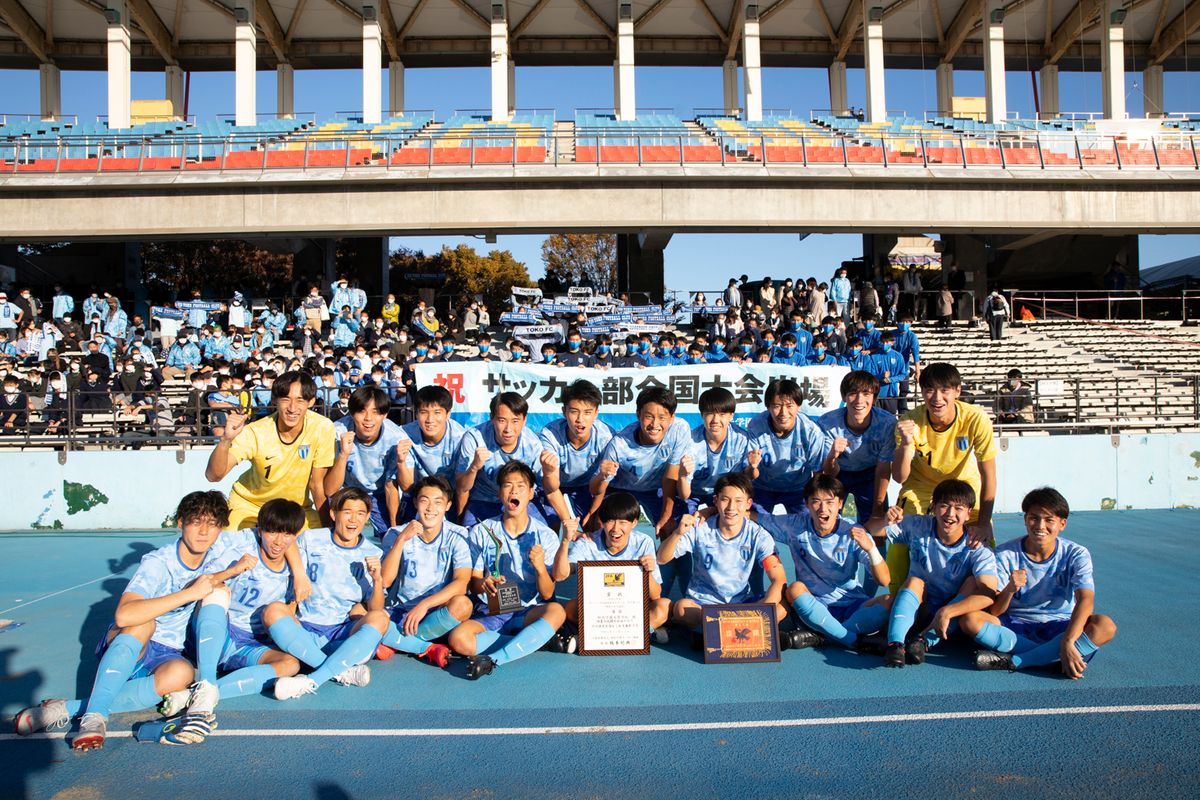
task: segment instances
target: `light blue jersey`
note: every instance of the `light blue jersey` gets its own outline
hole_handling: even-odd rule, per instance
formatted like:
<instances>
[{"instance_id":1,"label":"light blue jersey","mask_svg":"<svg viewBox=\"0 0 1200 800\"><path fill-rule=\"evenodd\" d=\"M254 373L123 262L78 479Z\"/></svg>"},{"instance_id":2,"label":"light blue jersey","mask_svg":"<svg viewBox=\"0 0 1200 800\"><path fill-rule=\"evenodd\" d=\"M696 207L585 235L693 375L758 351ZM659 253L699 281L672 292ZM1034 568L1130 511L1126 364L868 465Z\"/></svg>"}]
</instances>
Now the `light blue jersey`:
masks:
<instances>
[{"instance_id":1,"label":"light blue jersey","mask_svg":"<svg viewBox=\"0 0 1200 800\"><path fill-rule=\"evenodd\" d=\"M392 588L388 609L397 608L407 611L427 597L441 590L452 580L455 569L472 569L473 564L467 542L468 530L444 520L441 530L431 542L426 542L418 535L405 543L396 581ZM383 551L389 553L404 527L398 526L389 529L383 540Z\"/></svg>"},{"instance_id":2,"label":"light blue jersey","mask_svg":"<svg viewBox=\"0 0 1200 800\"><path fill-rule=\"evenodd\" d=\"M748 602L752 595L749 583L752 570L775 552L775 546L770 534L755 522L745 519L738 534L727 540L710 519L681 535L675 547L675 558L688 553L693 553L692 575L687 588L687 597L700 604L722 604Z\"/></svg>"},{"instance_id":3,"label":"light blue jersey","mask_svg":"<svg viewBox=\"0 0 1200 800\"><path fill-rule=\"evenodd\" d=\"M409 437L401 427L385 418L380 432L374 443L367 445L356 438L353 451L347 464L344 486L362 489L374 495L382 492L386 483L394 480L397 475L397 444ZM351 415L338 420L334 425L336 434L335 443L335 455L340 455L342 434L355 428Z\"/></svg>"},{"instance_id":4,"label":"light blue jersey","mask_svg":"<svg viewBox=\"0 0 1200 800\"><path fill-rule=\"evenodd\" d=\"M846 421L846 408L842 407L826 413L818 419L817 424L824 433L823 453L828 453L835 438L845 437L850 444L837 461L840 469L850 472L858 472L875 468L878 464L891 462L894 458L896 417L873 406L870 413L867 429L860 434L850 429Z\"/></svg>"},{"instance_id":5,"label":"light blue jersey","mask_svg":"<svg viewBox=\"0 0 1200 800\"><path fill-rule=\"evenodd\" d=\"M592 534L581 536L570 544L568 558L570 564L575 564L581 561L611 561L640 560L644 555L656 556L657 549L653 539L648 535L636 530L631 532L623 550L615 554L610 552L604 542L604 532L600 530ZM661 573L656 561L652 576L658 584L662 584Z\"/></svg>"},{"instance_id":6,"label":"light blue jersey","mask_svg":"<svg viewBox=\"0 0 1200 800\"><path fill-rule=\"evenodd\" d=\"M658 445L644 445L638 442L639 423L635 422L627 426L611 439L601 459L616 462L619 466L618 472L611 482L609 491L618 490L637 492L653 492L661 489L664 473L669 465L678 465L687 451L691 438L690 427L681 419L676 418Z\"/></svg>"},{"instance_id":7,"label":"light blue jersey","mask_svg":"<svg viewBox=\"0 0 1200 800\"><path fill-rule=\"evenodd\" d=\"M137 570L123 591L136 594L146 599L158 598L180 591L202 574L217 572L222 548L220 540L206 553L200 565L195 570L188 567L179 559L179 550L183 543L179 539L143 556ZM195 603L189 603L158 616L155 621L156 626L151 638L162 645L179 650L184 646L189 622Z\"/></svg>"},{"instance_id":8,"label":"light blue jersey","mask_svg":"<svg viewBox=\"0 0 1200 800\"><path fill-rule=\"evenodd\" d=\"M471 467L477 447L485 447L491 454L477 474L470 495L472 501L491 503L500 503L496 476L501 467L510 461L522 461L532 469L538 486L542 480L541 453L544 448L541 439L528 428L523 428L513 451L505 453L496 441L494 425L489 421L468 430L460 443L455 463L455 472L464 473Z\"/></svg>"},{"instance_id":9,"label":"light blue jersey","mask_svg":"<svg viewBox=\"0 0 1200 800\"><path fill-rule=\"evenodd\" d=\"M232 594L228 614L229 625L260 639L267 638L267 629L261 618L262 609L271 602L286 602L291 596L291 574L286 564L277 572L266 565L262 559L257 529L245 529L239 531L222 533L221 542L222 547L218 564L220 569L225 569L233 565L244 555L251 555L258 559L257 564L250 570L230 580L226 584Z\"/></svg>"},{"instance_id":10,"label":"light blue jersey","mask_svg":"<svg viewBox=\"0 0 1200 800\"><path fill-rule=\"evenodd\" d=\"M850 537L851 521L840 518L834 531L822 537L813 529L811 515L806 511L799 514L758 514L758 523L770 533L776 541L790 548L795 566L796 578L803 583L817 600L826 606L835 607L869 599L858 576L858 569L861 565L870 575L871 557Z\"/></svg>"},{"instance_id":11,"label":"light blue jersey","mask_svg":"<svg viewBox=\"0 0 1200 800\"><path fill-rule=\"evenodd\" d=\"M780 438L771 427L769 412L763 411L752 418L747 426L747 432L751 441L751 449L761 450L763 457L759 467L759 477L754 482L755 487L774 492L799 492L822 464L824 436L820 428L806 416L798 414L796 423L791 432Z\"/></svg>"},{"instance_id":12,"label":"light blue jersey","mask_svg":"<svg viewBox=\"0 0 1200 800\"><path fill-rule=\"evenodd\" d=\"M924 601L931 606L940 607L954 598L967 577L997 576L995 555L985 546L973 550L968 547L968 536L964 533L958 543L952 546L944 545L936 536L936 520L931 514L905 517L898 525L887 526L887 542L907 545L909 549L909 576L922 579L925 584Z\"/></svg>"},{"instance_id":13,"label":"light blue jersey","mask_svg":"<svg viewBox=\"0 0 1200 800\"><path fill-rule=\"evenodd\" d=\"M691 497L712 497L717 479L729 473L744 471L748 466L747 455L751 449L749 436L742 427L730 424L725 440L717 451L712 450L705 437L705 427L701 425L691 430L686 455L691 455L695 463L695 471L691 480Z\"/></svg>"},{"instance_id":14,"label":"light blue jersey","mask_svg":"<svg viewBox=\"0 0 1200 800\"><path fill-rule=\"evenodd\" d=\"M445 431L440 441L431 445L425 445L419 423L415 421L406 424L401 428L413 442L406 464L413 469L414 481L432 475L439 475L447 479L453 487L455 480L454 460L466 429L461 424L453 420L447 420Z\"/></svg>"},{"instance_id":15,"label":"light blue jersey","mask_svg":"<svg viewBox=\"0 0 1200 800\"><path fill-rule=\"evenodd\" d=\"M559 537L546 526L531 518L525 532L514 538L503 529L502 518L496 517L472 526L468 535L468 542L474 570L481 571L486 576L492 574L496 560L497 548L488 531L494 533L500 539L500 571L508 584L518 586L524 607L529 607L542 602L538 590L537 574L530 562L529 553L533 546L540 544L544 551L544 562L547 568L551 569L559 544ZM478 598L481 602L486 603L486 598Z\"/></svg>"},{"instance_id":16,"label":"light blue jersey","mask_svg":"<svg viewBox=\"0 0 1200 800\"><path fill-rule=\"evenodd\" d=\"M1092 559L1088 550L1075 542L1060 537L1050 558L1043 562L1032 561L1022 549L1024 538L1013 539L997 548L995 556L999 589L1003 589L1008 584L1013 569L1027 570L1027 584L1013 596L1005 616L1015 620L1034 622L1045 622L1070 618L1075 606L1075 592L1079 590L1094 590Z\"/></svg>"},{"instance_id":17,"label":"light blue jersey","mask_svg":"<svg viewBox=\"0 0 1200 800\"><path fill-rule=\"evenodd\" d=\"M325 528L311 529L299 537L297 542L313 589L310 597L300 604L300 617L305 622L328 626L341 624L347 620L353 606L368 599L372 595L373 586L363 561L368 557L382 558L382 550L361 535L357 546L350 548L343 547L334 541L332 530Z\"/></svg>"},{"instance_id":18,"label":"light blue jersey","mask_svg":"<svg viewBox=\"0 0 1200 800\"><path fill-rule=\"evenodd\" d=\"M549 449L559 457L560 488L564 490L585 489L597 471L599 463L607 446L614 434L608 425L598 420L594 422L587 442L580 448L574 447L569 440L567 419L559 418L547 425L540 434L544 449Z\"/></svg>"}]
</instances>

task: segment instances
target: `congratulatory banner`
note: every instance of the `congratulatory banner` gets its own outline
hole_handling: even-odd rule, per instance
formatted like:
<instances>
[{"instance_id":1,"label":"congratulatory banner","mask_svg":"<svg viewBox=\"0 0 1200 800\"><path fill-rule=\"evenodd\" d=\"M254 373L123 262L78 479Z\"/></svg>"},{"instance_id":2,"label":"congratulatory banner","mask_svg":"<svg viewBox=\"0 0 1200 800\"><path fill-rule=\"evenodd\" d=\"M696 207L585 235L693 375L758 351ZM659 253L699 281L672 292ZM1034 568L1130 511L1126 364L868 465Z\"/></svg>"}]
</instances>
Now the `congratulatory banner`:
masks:
<instances>
[{"instance_id":1,"label":"congratulatory banner","mask_svg":"<svg viewBox=\"0 0 1200 800\"><path fill-rule=\"evenodd\" d=\"M763 410L765 390L772 379L787 377L796 380L804 391L803 413L813 418L840 406L839 384L849 368L812 366L801 367L773 364L737 364L729 363L664 367L598 369L578 367L559 367L501 362L452 362L413 365L418 386L439 385L448 389L455 400L454 418L465 424L476 424L487 419L490 399L502 391L518 392L529 403L528 425L535 431L562 415L561 391L576 380L585 379L599 387L603 398L600 418L616 429L636 419L636 396L645 389L657 385L672 390L679 404L676 412L694 426L699 424L698 396L708 389L722 386L733 393L738 404L737 417L744 419Z\"/></svg>"}]
</instances>

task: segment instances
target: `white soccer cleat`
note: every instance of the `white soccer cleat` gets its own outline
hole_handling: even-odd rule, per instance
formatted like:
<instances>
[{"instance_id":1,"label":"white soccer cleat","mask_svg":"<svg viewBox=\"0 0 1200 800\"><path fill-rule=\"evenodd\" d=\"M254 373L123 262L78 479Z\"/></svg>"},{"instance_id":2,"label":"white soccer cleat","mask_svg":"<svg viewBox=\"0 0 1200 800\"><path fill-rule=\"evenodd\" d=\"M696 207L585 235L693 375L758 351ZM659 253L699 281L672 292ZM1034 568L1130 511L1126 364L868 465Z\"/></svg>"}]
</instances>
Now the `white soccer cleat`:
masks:
<instances>
[{"instance_id":1,"label":"white soccer cleat","mask_svg":"<svg viewBox=\"0 0 1200 800\"><path fill-rule=\"evenodd\" d=\"M190 689L190 696L187 706L188 714L198 716L213 716L220 697L218 686L204 680L194 683Z\"/></svg>"},{"instance_id":2,"label":"white soccer cleat","mask_svg":"<svg viewBox=\"0 0 1200 800\"><path fill-rule=\"evenodd\" d=\"M99 713L90 712L84 714L81 720L78 733L71 742L72 749L84 751L94 750L103 748L105 742L107 718Z\"/></svg>"},{"instance_id":3,"label":"white soccer cleat","mask_svg":"<svg viewBox=\"0 0 1200 800\"><path fill-rule=\"evenodd\" d=\"M349 686L366 687L370 682L371 678L371 674L368 666L364 664L351 667L338 674L333 677L333 681L343 686Z\"/></svg>"},{"instance_id":4,"label":"white soccer cleat","mask_svg":"<svg viewBox=\"0 0 1200 800\"><path fill-rule=\"evenodd\" d=\"M19 712L14 719L15 733L24 736L43 731L58 728L64 729L69 725L70 719L65 701L61 699L48 699L38 705L26 708Z\"/></svg>"},{"instance_id":5,"label":"white soccer cleat","mask_svg":"<svg viewBox=\"0 0 1200 800\"><path fill-rule=\"evenodd\" d=\"M176 716L182 712L187 706L191 695L191 689L184 689L168 693L163 696L161 701L156 708L159 714L164 717L168 718Z\"/></svg>"},{"instance_id":6,"label":"white soccer cleat","mask_svg":"<svg viewBox=\"0 0 1200 800\"><path fill-rule=\"evenodd\" d=\"M277 679L274 686L274 694L277 700L293 699L318 692L318 686L312 679L306 676L293 676L291 677L282 677Z\"/></svg>"}]
</instances>

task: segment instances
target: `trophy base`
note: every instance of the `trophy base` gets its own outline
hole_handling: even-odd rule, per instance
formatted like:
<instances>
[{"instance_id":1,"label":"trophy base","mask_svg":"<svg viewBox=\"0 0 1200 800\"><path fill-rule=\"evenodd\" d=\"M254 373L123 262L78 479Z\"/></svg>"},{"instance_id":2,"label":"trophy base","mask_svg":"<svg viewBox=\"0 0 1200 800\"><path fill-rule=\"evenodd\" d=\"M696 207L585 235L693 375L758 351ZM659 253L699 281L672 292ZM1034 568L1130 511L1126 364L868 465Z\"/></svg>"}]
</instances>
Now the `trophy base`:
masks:
<instances>
[{"instance_id":1,"label":"trophy base","mask_svg":"<svg viewBox=\"0 0 1200 800\"><path fill-rule=\"evenodd\" d=\"M488 607L490 615L506 614L523 609L523 604L518 587L513 585L500 585L496 594L488 596Z\"/></svg>"}]
</instances>

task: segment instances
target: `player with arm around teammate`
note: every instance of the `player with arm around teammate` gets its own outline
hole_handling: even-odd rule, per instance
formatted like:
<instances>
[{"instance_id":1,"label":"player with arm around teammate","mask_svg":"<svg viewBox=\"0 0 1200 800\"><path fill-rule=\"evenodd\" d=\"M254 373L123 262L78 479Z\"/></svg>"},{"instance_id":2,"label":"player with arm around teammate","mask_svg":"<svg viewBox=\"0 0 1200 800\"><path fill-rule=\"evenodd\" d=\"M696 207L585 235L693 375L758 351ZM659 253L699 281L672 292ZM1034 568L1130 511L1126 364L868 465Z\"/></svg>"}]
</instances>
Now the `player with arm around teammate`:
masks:
<instances>
[{"instance_id":1,"label":"player with arm around teammate","mask_svg":"<svg viewBox=\"0 0 1200 800\"><path fill-rule=\"evenodd\" d=\"M562 391L563 416L547 425L540 434L544 448L555 455L556 459L543 461L543 475L544 489L548 493L558 490L562 492L565 506L573 513L576 531L592 509L593 498L590 487L591 478L597 474L600 461L614 434L610 427L597 419L602 398L598 388L588 380L576 380ZM547 514L549 527L556 528L559 521L557 514Z\"/></svg>"},{"instance_id":2,"label":"player with arm around teammate","mask_svg":"<svg viewBox=\"0 0 1200 800\"><path fill-rule=\"evenodd\" d=\"M455 479L454 462L460 442L466 431L462 425L450 417L453 410L453 396L442 386L430 385L417 390L413 401L415 420L402 426L412 443L407 459L397 462L397 485L402 494L401 511L397 523L408 522L414 518L415 512L410 490L414 482L428 476L441 476L454 485Z\"/></svg>"},{"instance_id":3,"label":"player with arm around teammate","mask_svg":"<svg viewBox=\"0 0 1200 800\"><path fill-rule=\"evenodd\" d=\"M863 371L852 371L845 376L839 386L844 405L821 416L816 423L824 433L826 454L822 467L822 473L837 477L845 488L846 494L854 497L857 521L861 523L871 517L875 508L882 514L887 507L887 495L895 449L896 417L875 407L879 386L878 380L870 373Z\"/></svg>"},{"instance_id":4,"label":"player with arm around teammate","mask_svg":"<svg viewBox=\"0 0 1200 800\"><path fill-rule=\"evenodd\" d=\"M358 388L350 395L349 415L335 422L336 455L332 466L324 476L324 490L329 497L345 486L361 488L371 496L371 524L377 537L396 524L400 509L398 482L399 465L407 461L413 443L404 430L387 418L391 403L387 392L378 386L369 385Z\"/></svg>"}]
</instances>

